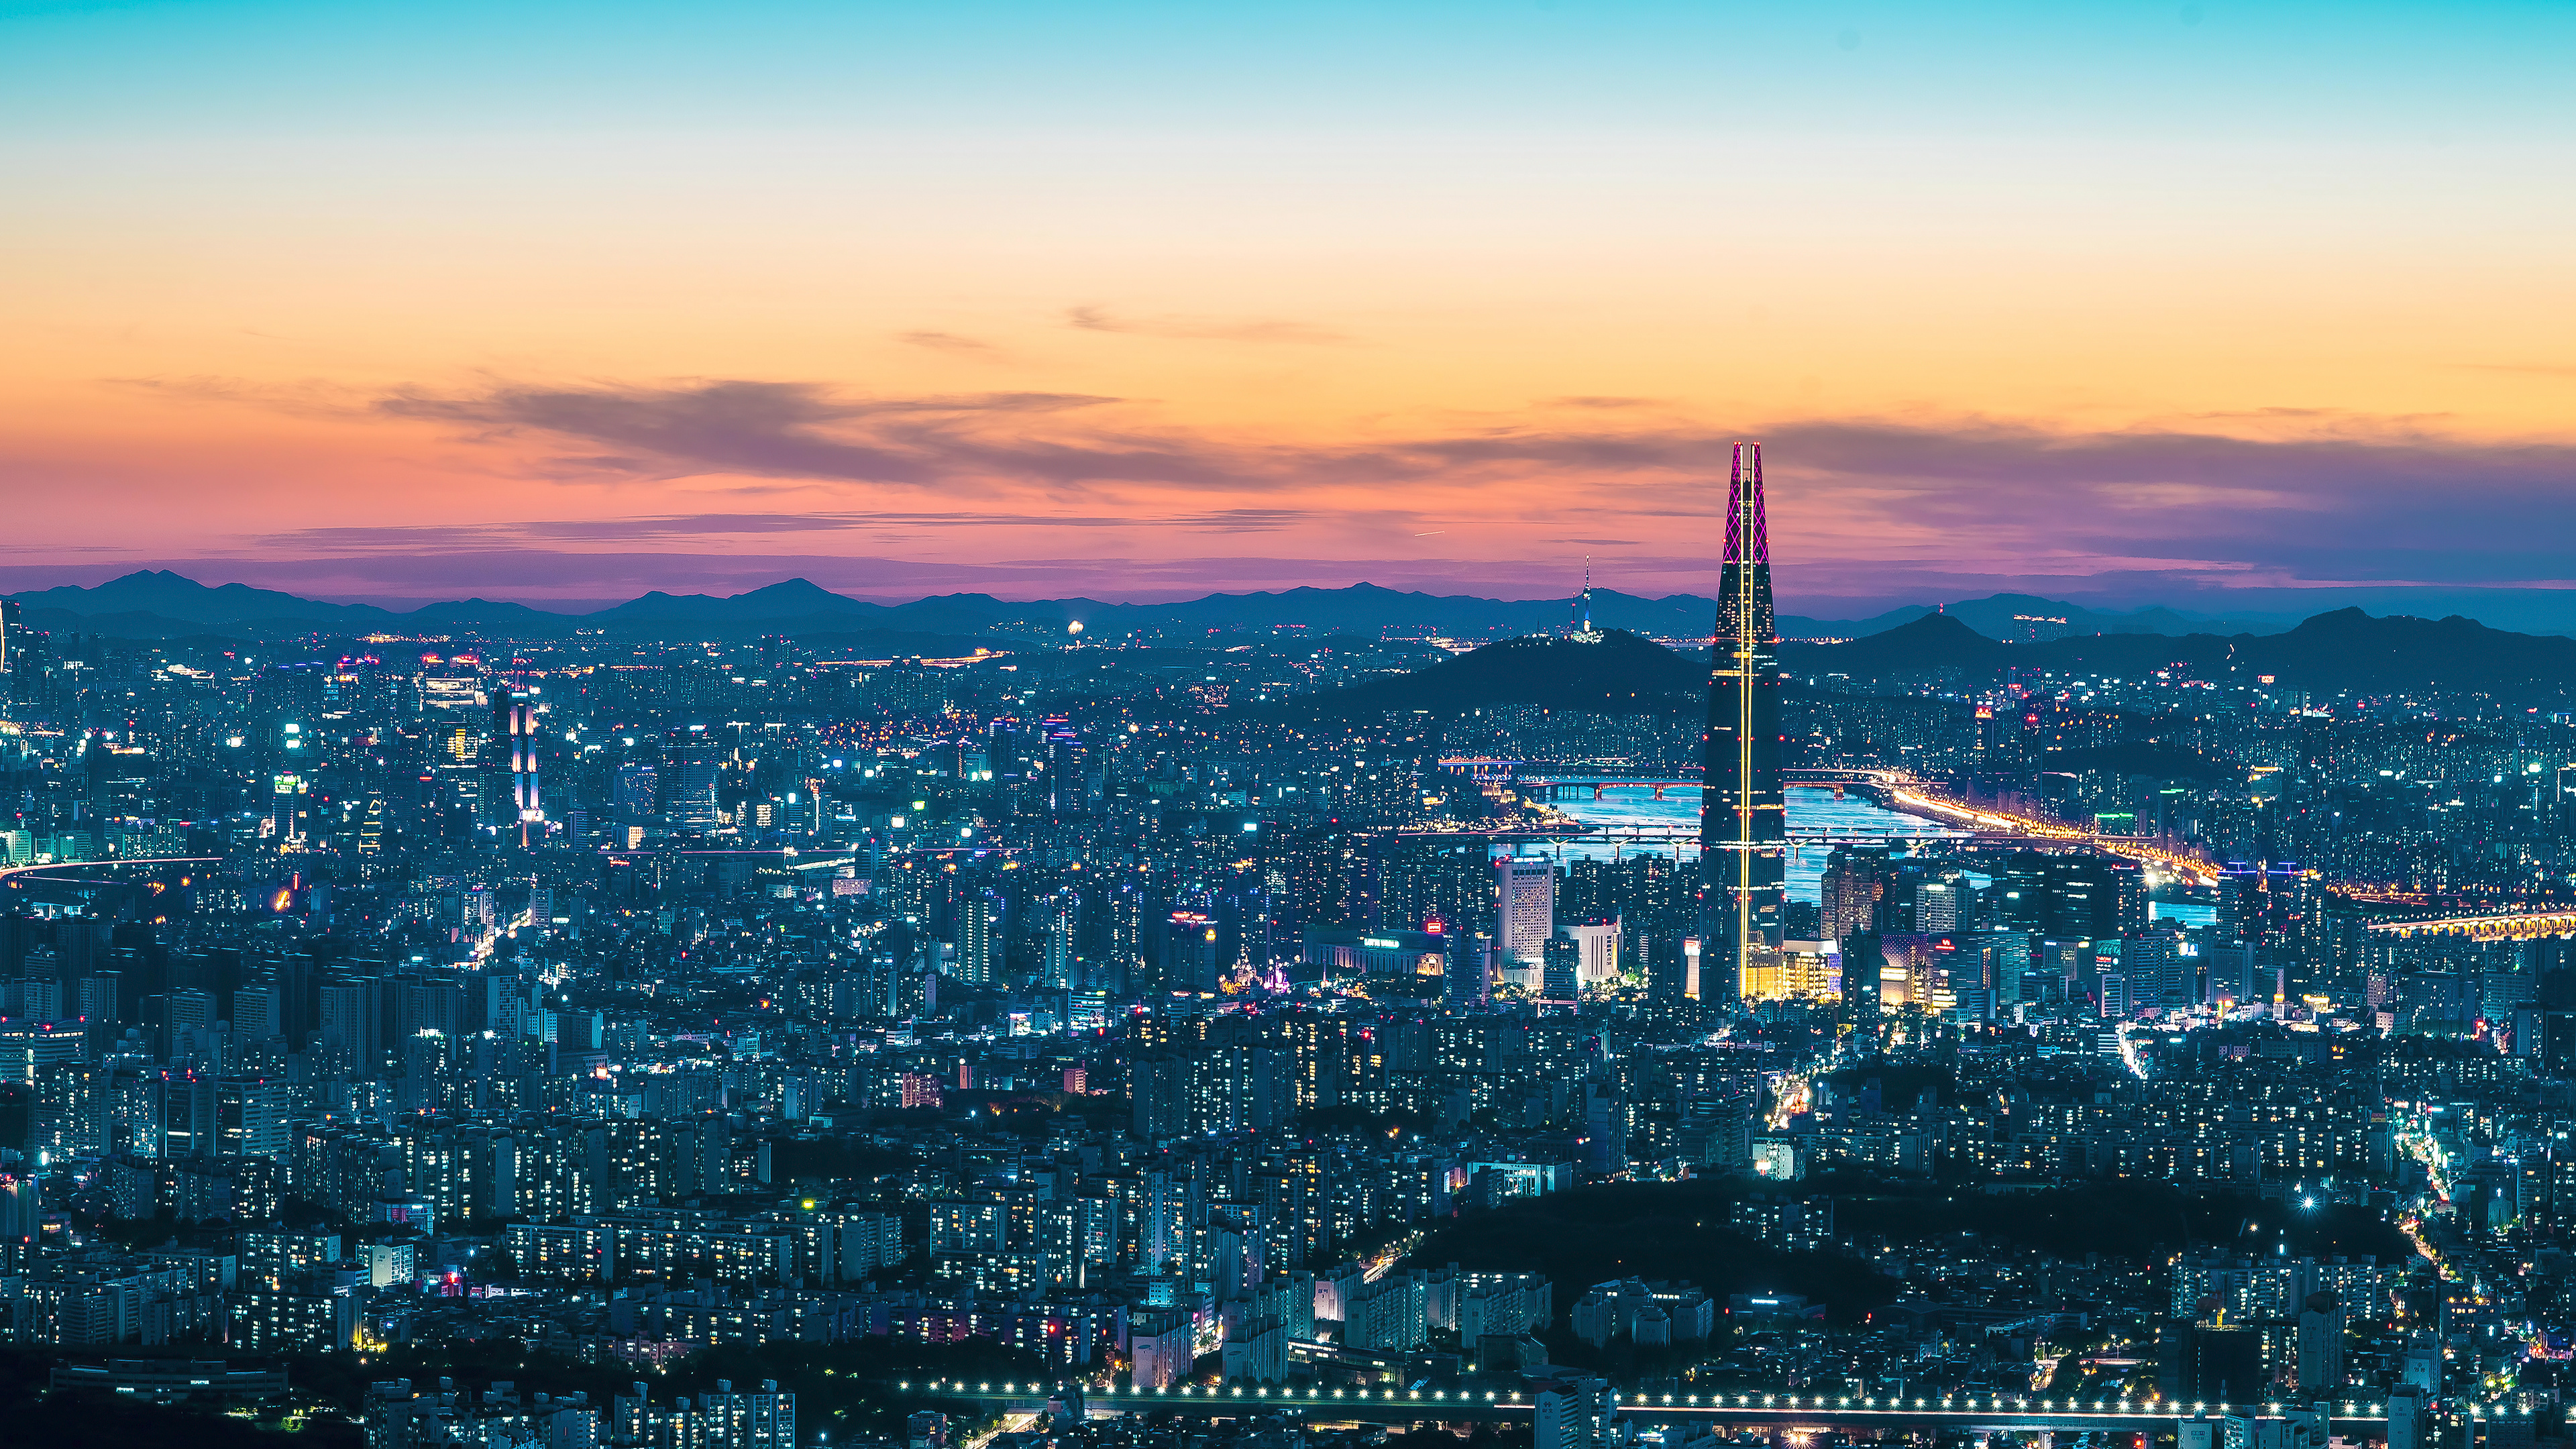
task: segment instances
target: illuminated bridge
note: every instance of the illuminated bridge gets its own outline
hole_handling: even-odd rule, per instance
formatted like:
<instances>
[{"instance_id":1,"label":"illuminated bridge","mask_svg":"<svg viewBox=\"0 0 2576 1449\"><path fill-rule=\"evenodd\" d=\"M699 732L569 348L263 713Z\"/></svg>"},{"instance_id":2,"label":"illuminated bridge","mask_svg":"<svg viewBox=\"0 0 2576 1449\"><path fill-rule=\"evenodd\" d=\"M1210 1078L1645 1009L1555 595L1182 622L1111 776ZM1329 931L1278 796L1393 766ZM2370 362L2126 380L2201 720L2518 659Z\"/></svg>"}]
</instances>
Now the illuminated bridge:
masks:
<instances>
[{"instance_id":1,"label":"illuminated bridge","mask_svg":"<svg viewBox=\"0 0 2576 1449\"><path fill-rule=\"evenodd\" d=\"M1742 1429L1951 1430L1968 1435L2003 1433L2171 1433L2181 1421L2235 1415L2277 1419L2300 1406L2281 1402L2242 1405L2018 1396L1882 1397L1744 1393L1652 1395L1618 1399L1618 1412L1643 1423L1693 1423ZM1009 1383L931 1380L902 1382L897 1387L942 1398L971 1400L1004 1410L1034 1411L1070 1390L1082 1395L1088 1415L1163 1411L1220 1415L1277 1412L1381 1422L1530 1421L1535 1397L1524 1392L1353 1387L1186 1384L1163 1389L1054 1383ZM2332 1434L2354 1442L2387 1438L2385 1404L2349 1401L2333 1404ZM2472 1410L2471 1418L2530 1417Z\"/></svg>"},{"instance_id":2,"label":"illuminated bridge","mask_svg":"<svg viewBox=\"0 0 2576 1449\"><path fill-rule=\"evenodd\" d=\"M1603 798L1606 791L1616 789L1648 789L1659 800L1670 790L1704 790L1703 779L1686 775L1672 778L1592 776L1514 776L1506 781L1526 793L1542 799L1581 798L1586 790L1595 801ZM1848 787L1878 784L1875 771L1830 769L1794 769L1783 771L1783 788L1830 789L1839 799Z\"/></svg>"},{"instance_id":3,"label":"illuminated bridge","mask_svg":"<svg viewBox=\"0 0 2576 1449\"><path fill-rule=\"evenodd\" d=\"M1700 837L1697 825L1634 825L1550 827L1515 825L1417 828L1365 832L1373 836L1402 839L1474 839L1531 843L1584 842L1697 845ZM1929 844L1991 845L2023 842L2064 846L2067 842L2057 837L1952 832L1854 831L1815 831L1791 829L1783 837L1791 847L1852 844L1882 846L1894 841Z\"/></svg>"},{"instance_id":4,"label":"illuminated bridge","mask_svg":"<svg viewBox=\"0 0 2576 1449\"><path fill-rule=\"evenodd\" d=\"M2541 912L2493 914L2414 920L2370 922L2366 928L2369 932L2404 936L2427 935L2457 935L2483 941L2511 941L2576 935L2576 910Z\"/></svg>"},{"instance_id":5,"label":"illuminated bridge","mask_svg":"<svg viewBox=\"0 0 2576 1449\"><path fill-rule=\"evenodd\" d=\"M32 863L0 868L0 879L44 872L184 864L219 863L220 857L129 857L107 859Z\"/></svg>"}]
</instances>

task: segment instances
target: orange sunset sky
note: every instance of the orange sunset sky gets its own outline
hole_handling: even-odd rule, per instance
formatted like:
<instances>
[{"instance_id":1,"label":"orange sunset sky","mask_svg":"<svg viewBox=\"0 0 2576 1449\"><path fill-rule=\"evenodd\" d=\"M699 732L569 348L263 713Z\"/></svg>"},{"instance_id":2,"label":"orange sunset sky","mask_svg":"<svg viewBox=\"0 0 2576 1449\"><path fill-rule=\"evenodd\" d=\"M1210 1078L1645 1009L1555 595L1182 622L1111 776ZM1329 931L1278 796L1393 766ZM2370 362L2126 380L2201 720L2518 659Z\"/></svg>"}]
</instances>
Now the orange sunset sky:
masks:
<instances>
[{"instance_id":1,"label":"orange sunset sky","mask_svg":"<svg viewBox=\"0 0 2576 1449\"><path fill-rule=\"evenodd\" d=\"M93 582L146 564L333 598L608 600L649 588L732 593L793 574L875 599L955 591L1135 599L1354 581L1511 597L1563 595L1584 568L1632 593L1706 590L1731 437L1767 442L1783 608L1817 615L2019 587L2099 604L2287 608L2353 587L2379 598L2565 587L2576 511L2576 195L2570 176L2570 12L2542 7L1861 7L1793 13L1702 6L1052 7L441 8L153 5L8 9L9 226L0 232L0 589Z\"/></svg>"}]
</instances>

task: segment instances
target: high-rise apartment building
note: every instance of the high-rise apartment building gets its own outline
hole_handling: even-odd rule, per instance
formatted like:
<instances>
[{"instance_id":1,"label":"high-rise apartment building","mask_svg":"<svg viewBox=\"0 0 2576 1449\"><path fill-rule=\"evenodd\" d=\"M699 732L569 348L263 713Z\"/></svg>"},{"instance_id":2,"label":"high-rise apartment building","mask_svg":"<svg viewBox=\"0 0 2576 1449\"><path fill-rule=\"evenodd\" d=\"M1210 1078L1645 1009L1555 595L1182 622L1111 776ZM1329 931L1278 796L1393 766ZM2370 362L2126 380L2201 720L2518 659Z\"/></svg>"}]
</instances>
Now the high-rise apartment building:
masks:
<instances>
[{"instance_id":1,"label":"high-rise apartment building","mask_svg":"<svg viewBox=\"0 0 2576 1449\"><path fill-rule=\"evenodd\" d=\"M960 908L956 960L956 975L963 981L979 984L994 981L999 964L1004 906L999 895L988 889L970 894Z\"/></svg>"},{"instance_id":2,"label":"high-rise apartment building","mask_svg":"<svg viewBox=\"0 0 2576 1449\"><path fill-rule=\"evenodd\" d=\"M220 1156L274 1159L285 1155L288 1138L286 1084L262 1078L235 1077L219 1079L215 1085L215 1153Z\"/></svg>"},{"instance_id":3,"label":"high-rise apartment building","mask_svg":"<svg viewBox=\"0 0 2576 1449\"><path fill-rule=\"evenodd\" d=\"M1042 923L1045 985L1059 989L1069 989L1077 985L1080 899L1075 892L1066 889L1046 898Z\"/></svg>"}]
</instances>

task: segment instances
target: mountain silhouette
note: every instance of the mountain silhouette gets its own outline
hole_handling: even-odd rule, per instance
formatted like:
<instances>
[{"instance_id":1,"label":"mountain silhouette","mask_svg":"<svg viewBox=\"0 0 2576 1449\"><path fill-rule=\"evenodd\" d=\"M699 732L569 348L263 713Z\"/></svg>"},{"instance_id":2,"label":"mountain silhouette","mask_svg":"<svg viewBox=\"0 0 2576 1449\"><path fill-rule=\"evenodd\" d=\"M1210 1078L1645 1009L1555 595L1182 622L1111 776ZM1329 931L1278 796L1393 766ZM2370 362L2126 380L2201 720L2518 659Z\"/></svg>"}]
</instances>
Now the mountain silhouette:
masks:
<instances>
[{"instance_id":1,"label":"mountain silhouette","mask_svg":"<svg viewBox=\"0 0 2576 1449\"><path fill-rule=\"evenodd\" d=\"M1349 716L1419 710L1445 715L1486 707L1530 707L1604 713L1675 713L1703 708L1708 675L1704 656L1688 656L1626 631L1606 631L1599 641L1531 637L1501 641L1406 674L1294 700L1287 708L1295 713Z\"/></svg>"}]
</instances>

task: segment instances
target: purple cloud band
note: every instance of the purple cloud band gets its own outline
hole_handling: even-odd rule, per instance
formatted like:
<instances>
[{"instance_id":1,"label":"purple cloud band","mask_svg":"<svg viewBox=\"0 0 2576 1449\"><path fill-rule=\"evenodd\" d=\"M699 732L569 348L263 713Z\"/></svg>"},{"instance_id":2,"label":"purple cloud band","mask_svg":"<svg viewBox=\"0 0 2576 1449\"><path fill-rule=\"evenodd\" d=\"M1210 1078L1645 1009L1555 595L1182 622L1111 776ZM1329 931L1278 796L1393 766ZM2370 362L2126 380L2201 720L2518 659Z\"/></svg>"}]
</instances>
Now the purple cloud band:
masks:
<instances>
[{"instance_id":1,"label":"purple cloud band","mask_svg":"<svg viewBox=\"0 0 2576 1449\"><path fill-rule=\"evenodd\" d=\"M1668 404L1624 398L1560 398L1488 424L1339 447L1264 442L1136 421L1144 410L1115 398L1044 391L913 397L858 396L815 383L719 380L642 385L494 383L466 391L406 390L348 405L297 395L279 405L428 423L493 444L594 482L744 475L847 496L848 507L269 532L245 541L232 576L385 593L752 586L794 573L865 593L950 587L1131 597L1292 582L1424 585L1509 596L1549 595L1548 561L1601 549L1604 575L1639 593L1706 589L1727 442L1750 432L1768 445L1772 518L1783 591L1855 601L1938 599L2000 586L2103 601L2326 585L2465 588L2576 587L2576 444L2459 438L2422 423L2291 412L2082 433L1982 419L1807 419L1745 431L1674 420ZM56 581L114 555L61 547L29 558ZM1261 559L1213 554L1228 535L1268 536ZM716 539L783 543L761 554L706 546ZM1357 489L1385 502L1362 514L1338 505ZM215 384L189 383L194 394L258 400Z\"/></svg>"}]
</instances>

